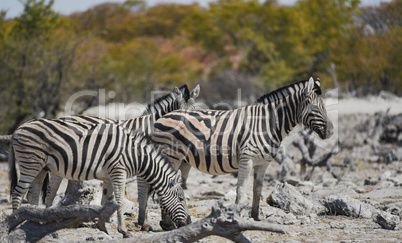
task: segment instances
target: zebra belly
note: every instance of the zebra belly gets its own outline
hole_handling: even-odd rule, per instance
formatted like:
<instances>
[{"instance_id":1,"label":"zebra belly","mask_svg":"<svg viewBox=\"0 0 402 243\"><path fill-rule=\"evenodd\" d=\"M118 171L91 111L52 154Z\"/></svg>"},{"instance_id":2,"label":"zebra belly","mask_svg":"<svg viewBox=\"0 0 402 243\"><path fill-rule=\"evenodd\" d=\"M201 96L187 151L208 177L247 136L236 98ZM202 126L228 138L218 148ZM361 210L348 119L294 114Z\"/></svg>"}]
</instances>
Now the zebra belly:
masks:
<instances>
[{"instance_id":1,"label":"zebra belly","mask_svg":"<svg viewBox=\"0 0 402 243\"><path fill-rule=\"evenodd\" d=\"M189 148L189 152L187 156L191 158L188 162L202 172L213 175L221 175L234 172L238 170L238 159L237 152L232 150L234 149L229 146L213 144L206 142L199 142L194 142L194 147Z\"/></svg>"},{"instance_id":2,"label":"zebra belly","mask_svg":"<svg viewBox=\"0 0 402 243\"><path fill-rule=\"evenodd\" d=\"M242 139L244 119L243 118L244 114L238 110L226 112L218 111L207 112L197 111L185 113L179 112L168 113L165 117L160 118L155 124L155 131L152 135L152 140L163 147L164 151L175 165L184 161L204 173L215 175L220 175L238 171L238 158L240 146Z\"/></svg>"},{"instance_id":3,"label":"zebra belly","mask_svg":"<svg viewBox=\"0 0 402 243\"><path fill-rule=\"evenodd\" d=\"M75 169L74 168L72 160L66 161L61 160L56 162L53 156L49 156L46 162L46 167L51 173L66 179L73 180L88 180L97 179L102 180L108 178L107 168L103 166L96 166L89 160L84 161L80 160L76 161L79 162ZM99 164L105 164L101 162L103 161L99 161L98 160Z\"/></svg>"}]
</instances>

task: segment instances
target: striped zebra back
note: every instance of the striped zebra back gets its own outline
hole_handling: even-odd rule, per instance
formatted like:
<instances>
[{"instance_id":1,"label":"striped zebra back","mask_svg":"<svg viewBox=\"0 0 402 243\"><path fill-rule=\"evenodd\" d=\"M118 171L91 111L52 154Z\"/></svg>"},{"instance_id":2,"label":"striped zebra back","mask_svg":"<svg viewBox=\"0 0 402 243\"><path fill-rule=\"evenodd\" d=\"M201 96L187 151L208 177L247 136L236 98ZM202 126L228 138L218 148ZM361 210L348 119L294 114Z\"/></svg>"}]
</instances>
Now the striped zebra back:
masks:
<instances>
[{"instance_id":1,"label":"striped zebra back","mask_svg":"<svg viewBox=\"0 0 402 243\"><path fill-rule=\"evenodd\" d=\"M59 119L37 119L25 123L19 127L13 135L12 142L12 146L22 154L27 153L35 154L40 159L43 164L36 168L41 169L45 167L49 170L65 178L76 180L103 179L102 175L101 160L105 163L115 163L119 160L120 154L124 154L126 161L124 162L131 174L135 173L134 165L127 160L132 157L128 149L131 142L127 133L123 128L114 124L96 124L72 122L63 121ZM28 157L26 161L22 155L17 161L20 165L25 163L29 169L35 159ZM33 171L26 171L30 173Z\"/></svg>"},{"instance_id":2,"label":"striped zebra back","mask_svg":"<svg viewBox=\"0 0 402 243\"><path fill-rule=\"evenodd\" d=\"M331 124L328 119L323 101L319 96L319 81L311 79L305 84L297 83L272 92L264 97L266 104L252 105L229 111L199 110L171 112L160 119L154 125L155 131L152 135L152 140L161 146L168 149L164 150L171 160L177 162L186 161L203 172L211 174L224 174L238 170L238 162L242 156L253 158L273 159L281 142L294 127L301 122L316 132L322 139L330 136ZM261 98L259 102L264 102Z\"/></svg>"},{"instance_id":3,"label":"striped zebra back","mask_svg":"<svg viewBox=\"0 0 402 243\"><path fill-rule=\"evenodd\" d=\"M128 131L133 132L139 131L148 134L150 133L154 122L155 121L165 114L178 109L194 109L195 98L198 97L200 88L198 84L191 92L190 92L186 84L179 88L175 87L174 91L168 94L157 99L153 102L147 105L147 109L143 112L142 116L131 119L125 120L117 120L108 118L104 118L92 116L82 115L76 115L68 116L60 118L61 120L68 121L86 123L91 123L95 124L100 123L109 123L118 124L126 128Z\"/></svg>"}]
</instances>

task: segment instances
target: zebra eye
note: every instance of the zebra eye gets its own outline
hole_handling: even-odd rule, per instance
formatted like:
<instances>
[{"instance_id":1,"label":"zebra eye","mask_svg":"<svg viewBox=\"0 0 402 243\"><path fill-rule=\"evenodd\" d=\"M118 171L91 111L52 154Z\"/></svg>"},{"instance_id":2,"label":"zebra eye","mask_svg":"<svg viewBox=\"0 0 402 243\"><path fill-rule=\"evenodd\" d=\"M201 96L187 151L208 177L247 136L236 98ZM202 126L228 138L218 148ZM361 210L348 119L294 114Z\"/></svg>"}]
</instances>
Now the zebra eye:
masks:
<instances>
[{"instance_id":1,"label":"zebra eye","mask_svg":"<svg viewBox=\"0 0 402 243\"><path fill-rule=\"evenodd\" d=\"M184 201L184 197L180 195L179 197L178 195L178 197L180 201Z\"/></svg>"}]
</instances>

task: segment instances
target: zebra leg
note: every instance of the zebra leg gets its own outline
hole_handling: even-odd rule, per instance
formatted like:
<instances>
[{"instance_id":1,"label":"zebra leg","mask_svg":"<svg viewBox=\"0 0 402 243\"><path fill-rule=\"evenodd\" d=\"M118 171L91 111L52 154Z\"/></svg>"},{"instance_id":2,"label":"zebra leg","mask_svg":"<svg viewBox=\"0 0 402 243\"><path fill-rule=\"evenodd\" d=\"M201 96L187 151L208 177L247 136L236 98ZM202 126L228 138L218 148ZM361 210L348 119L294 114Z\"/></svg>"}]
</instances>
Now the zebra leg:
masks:
<instances>
[{"instance_id":1,"label":"zebra leg","mask_svg":"<svg viewBox=\"0 0 402 243\"><path fill-rule=\"evenodd\" d=\"M236 199L235 204L243 203L247 202L246 189L246 184L252 167L253 161L250 159L240 159L239 164L238 179L236 191Z\"/></svg>"},{"instance_id":2,"label":"zebra leg","mask_svg":"<svg viewBox=\"0 0 402 243\"><path fill-rule=\"evenodd\" d=\"M104 206L107 200L112 200L113 198L113 185L111 181L109 180L104 180L102 187L102 192L101 205Z\"/></svg>"},{"instance_id":3,"label":"zebra leg","mask_svg":"<svg viewBox=\"0 0 402 243\"><path fill-rule=\"evenodd\" d=\"M42 169L37 176L33 181L31 184L30 188L27 195L27 198L31 205L39 205L40 192L41 192L43 182L46 176L47 172L46 170Z\"/></svg>"},{"instance_id":4,"label":"zebra leg","mask_svg":"<svg viewBox=\"0 0 402 243\"><path fill-rule=\"evenodd\" d=\"M53 174L52 173L50 179L49 184L47 190L46 201L45 199L47 208L52 206L54 199L57 193L59 187L63 178L57 175Z\"/></svg>"},{"instance_id":5,"label":"zebra leg","mask_svg":"<svg viewBox=\"0 0 402 243\"><path fill-rule=\"evenodd\" d=\"M148 224L146 211L149 198L150 194L151 194L152 190L149 184L141 177L137 176L137 182L138 198L139 206L138 223L141 227L141 230L152 230L152 227Z\"/></svg>"},{"instance_id":6,"label":"zebra leg","mask_svg":"<svg viewBox=\"0 0 402 243\"><path fill-rule=\"evenodd\" d=\"M179 168L180 172L181 170L182 177L182 181L181 185L183 189L187 189L187 187L186 183L191 167L192 166L188 163L184 162L182 162Z\"/></svg>"},{"instance_id":7,"label":"zebra leg","mask_svg":"<svg viewBox=\"0 0 402 243\"><path fill-rule=\"evenodd\" d=\"M254 166L254 170L253 191L253 199L251 213L251 217L255 220L259 220L259 207L261 198L261 194L262 190L264 177L268 164L264 164L266 165Z\"/></svg>"},{"instance_id":8,"label":"zebra leg","mask_svg":"<svg viewBox=\"0 0 402 243\"><path fill-rule=\"evenodd\" d=\"M40 153L25 148L23 145L19 144L18 139L15 138L14 137L10 147L9 170L9 175L11 183L10 192L12 200L12 207L13 211L17 210L21 203L23 197L28 190L32 182L38 175L42 171L45 166L45 158L47 157ZM20 177L18 180L18 166L19 170Z\"/></svg>"},{"instance_id":9,"label":"zebra leg","mask_svg":"<svg viewBox=\"0 0 402 243\"><path fill-rule=\"evenodd\" d=\"M109 201L113 200L113 185L110 179L104 179L103 182L102 188L102 192L101 205L104 206L107 200ZM98 228L108 234L106 227L106 221L103 219L99 219L98 224Z\"/></svg>"},{"instance_id":10,"label":"zebra leg","mask_svg":"<svg viewBox=\"0 0 402 243\"><path fill-rule=\"evenodd\" d=\"M113 190L117 204L119 205L117 212L118 228L118 232L122 234L124 238L130 237L131 235L127 230L124 223L123 212L123 208L124 200L123 200L125 189L125 183L127 174L125 170L122 168L115 168L114 170L110 172L110 176L113 186Z\"/></svg>"},{"instance_id":11,"label":"zebra leg","mask_svg":"<svg viewBox=\"0 0 402 243\"><path fill-rule=\"evenodd\" d=\"M12 207L13 211L17 210L21 203L23 195L24 196L25 195L29 188L32 182L36 177L42 170L42 168L33 168L31 167L29 172L25 171L26 170L21 167L21 173L20 178L11 194L12 200Z\"/></svg>"}]
</instances>

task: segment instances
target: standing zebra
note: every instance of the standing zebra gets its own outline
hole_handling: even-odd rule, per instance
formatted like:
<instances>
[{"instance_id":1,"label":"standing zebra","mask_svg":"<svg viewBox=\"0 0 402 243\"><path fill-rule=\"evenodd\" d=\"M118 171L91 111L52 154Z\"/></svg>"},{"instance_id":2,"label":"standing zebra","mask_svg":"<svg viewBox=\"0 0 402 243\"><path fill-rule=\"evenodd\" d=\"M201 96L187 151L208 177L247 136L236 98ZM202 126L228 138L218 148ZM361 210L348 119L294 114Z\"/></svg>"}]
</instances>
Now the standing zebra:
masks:
<instances>
[{"instance_id":1,"label":"standing zebra","mask_svg":"<svg viewBox=\"0 0 402 243\"><path fill-rule=\"evenodd\" d=\"M321 94L320 81L311 78L307 81L299 82L272 92L265 97L267 101L258 101L264 104L257 104L228 111L199 110L171 112L158 120L154 125L155 131L151 136L153 141L161 146L163 150L175 168L192 166L207 174L218 175L238 171L238 175L236 203L245 202L245 181L253 167L254 169L253 198L251 217L258 220L259 205L264 175L269 162L275 157L282 141L293 128L300 123L308 127L318 134L321 139L329 138L333 132L333 125L328 119L323 100L319 95ZM288 92L293 88L295 92Z\"/></svg>"},{"instance_id":2,"label":"standing zebra","mask_svg":"<svg viewBox=\"0 0 402 243\"><path fill-rule=\"evenodd\" d=\"M113 192L119 206L117 214L118 218L118 230L125 237L129 235L123 221L122 208L126 178L138 175L150 184L160 198L161 208L171 217L178 227L186 225L190 218L188 214L182 190L178 183L181 179L181 174L172 168L169 163L146 137L140 133L134 135L134 137L121 126L114 124L85 124L74 122L68 122L57 119L37 119L25 123L18 128L12 137L10 150L9 171L9 177L11 182L10 191L12 199L12 207L14 211L20 206L22 198L35 178L43 169L63 178L71 180L84 180L99 179L113 186L113 191L108 191L106 197L110 199ZM99 229L106 231L105 222L99 222Z\"/></svg>"},{"instance_id":3,"label":"standing zebra","mask_svg":"<svg viewBox=\"0 0 402 243\"><path fill-rule=\"evenodd\" d=\"M264 105L272 103L276 106L278 106L279 102L285 97L289 96L290 94L294 93L303 88L307 87L309 80L303 80L280 88L270 93L264 95L259 98L255 101L253 105ZM186 187L186 180L188 177L191 166L189 163L181 163L181 164L179 168L181 172L184 179L182 186L184 190ZM314 83L314 85L313 90L319 95L323 94L322 93L320 86L320 80L318 77Z\"/></svg>"},{"instance_id":4,"label":"standing zebra","mask_svg":"<svg viewBox=\"0 0 402 243\"><path fill-rule=\"evenodd\" d=\"M179 109L194 109L195 100L198 96L200 92L200 86L198 85L190 92L186 84L179 88L175 88L174 91L156 100L152 103L147 105L147 107L142 116L126 120L117 120L105 118L101 118L92 116L78 115L63 117L59 120L76 122L84 124L94 124L108 123L117 124L123 127L130 133L136 132L144 134L146 136L151 133L152 128L155 121L164 115L172 111ZM63 178L56 175L52 175L47 191L42 192L46 197L46 206L51 207L59 187ZM41 185L47 173L44 169L39 174L35 180L31 189L31 193L30 200L31 204L38 204ZM146 203L144 207L140 207L138 221L142 228L146 229L150 227L146 221ZM111 183L103 183L103 192L108 192L113 190ZM68 190L74 186L73 181L70 180L68 184ZM102 196L102 204L105 200L105 193ZM143 178L139 177L137 181L143 181ZM46 186L42 189L46 190ZM141 186L144 183L140 183ZM45 180L45 185L47 184Z\"/></svg>"}]
</instances>

